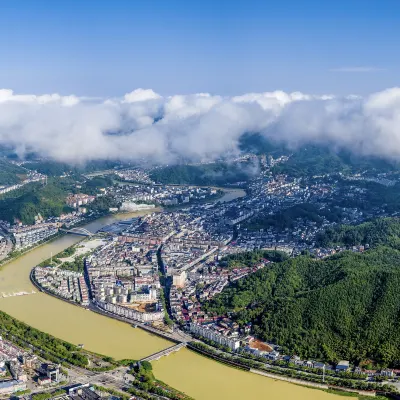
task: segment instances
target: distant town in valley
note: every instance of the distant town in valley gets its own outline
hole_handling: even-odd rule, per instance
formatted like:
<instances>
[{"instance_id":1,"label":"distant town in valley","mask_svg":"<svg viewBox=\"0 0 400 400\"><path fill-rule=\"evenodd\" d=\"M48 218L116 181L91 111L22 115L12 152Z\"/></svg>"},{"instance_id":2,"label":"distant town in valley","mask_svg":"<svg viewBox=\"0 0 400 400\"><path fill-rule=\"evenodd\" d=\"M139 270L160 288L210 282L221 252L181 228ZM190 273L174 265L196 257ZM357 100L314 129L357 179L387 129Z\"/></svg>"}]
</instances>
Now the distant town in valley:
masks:
<instances>
[{"instance_id":1,"label":"distant town in valley","mask_svg":"<svg viewBox=\"0 0 400 400\"><path fill-rule=\"evenodd\" d=\"M324 389L345 390L360 394L393 395L400 389L400 336L396 321L400 298L394 285L400 277L396 267L400 259L400 168L375 159L355 160L328 148L308 147L292 151L276 148L271 152L242 150L242 154L211 162L143 167L139 164L107 163L77 168L41 158L28 161L1 159L5 173L0 175L0 258L4 265L42 245L64 235L76 235L81 240L33 266L30 276L34 290L2 291L0 297L33 296L41 292L89 311L124 322L170 341L171 346L139 360L119 361L92 353L83 344L73 345L36 330L4 313L0 314L0 395L37 399L92 399L104 397L150 399L186 399L190 397L157 380L153 374L151 362L186 348L217 361L257 374ZM90 222L117 214L119 218L95 231L89 229Z\"/></svg>"}]
</instances>

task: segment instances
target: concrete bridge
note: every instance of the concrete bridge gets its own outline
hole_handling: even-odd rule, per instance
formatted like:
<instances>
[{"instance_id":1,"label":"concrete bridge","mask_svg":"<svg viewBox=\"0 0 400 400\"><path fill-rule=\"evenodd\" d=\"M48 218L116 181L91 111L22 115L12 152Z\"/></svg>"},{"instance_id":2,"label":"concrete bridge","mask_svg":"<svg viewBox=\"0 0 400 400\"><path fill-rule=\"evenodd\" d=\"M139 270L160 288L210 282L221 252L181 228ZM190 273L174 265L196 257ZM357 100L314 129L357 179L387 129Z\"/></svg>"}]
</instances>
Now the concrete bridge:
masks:
<instances>
[{"instance_id":1,"label":"concrete bridge","mask_svg":"<svg viewBox=\"0 0 400 400\"><path fill-rule=\"evenodd\" d=\"M59 229L59 230L68 234L72 234L84 236L89 236L89 237L93 235L93 233L84 228L76 227L68 230L66 229Z\"/></svg>"},{"instance_id":2,"label":"concrete bridge","mask_svg":"<svg viewBox=\"0 0 400 400\"><path fill-rule=\"evenodd\" d=\"M187 343L180 343L163 350L153 354L147 357L140 360L141 361L152 361L157 360L164 356L166 356L173 352L179 351L182 347L186 347Z\"/></svg>"}]
</instances>

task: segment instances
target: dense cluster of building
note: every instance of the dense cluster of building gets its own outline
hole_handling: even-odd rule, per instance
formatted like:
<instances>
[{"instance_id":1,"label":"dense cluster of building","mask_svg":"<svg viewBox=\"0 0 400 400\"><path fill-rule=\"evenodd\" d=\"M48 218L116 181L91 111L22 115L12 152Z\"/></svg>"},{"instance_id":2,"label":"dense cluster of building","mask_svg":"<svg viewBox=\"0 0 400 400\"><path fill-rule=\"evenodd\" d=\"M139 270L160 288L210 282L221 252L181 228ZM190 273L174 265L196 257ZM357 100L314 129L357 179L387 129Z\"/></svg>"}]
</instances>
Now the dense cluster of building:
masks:
<instances>
[{"instance_id":1,"label":"dense cluster of building","mask_svg":"<svg viewBox=\"0 0 400 400\"><path fill-rule=\"evenodd\" d=\"M312 249L315 244L315 239L318 233L337 223L339 217L340 223L355 224L371 217L357 208L345 207L333 207L332 204L340 203L342 199L341 187L336 180L330 180L325 177L308 177L296 178L285 175L273 175L265 172L250 182L248 189L249 194L246 198L247 205L255 214L247 220L245 225L241 226L236 243L243 248L249 250L256 248L277 248L295 256L305 249ZM352 187L346 193L346 195L353 196ZM301 208L306 204L305 211Z\"/></svg>"},{"instance_id":2,"label":"dense cluster of building","mask_svg":"<svg viewBox=\"0 0 400 400\"><path fill-rule=\"evenodd\" d=\"M40 267L38 266L33 269L33 276L37 284L46 290L66 300L78 303L84 306L89 305L89 300L88 289L83 276L81 273L66 270L61 268L53 267Z\"/></svg>"},{"instance_id":3,"label":"dense cluster of building","mask_svg":"<svg viewBox=\"0 0 400 400\"><path fill-rule=\"evenodd\" d=\"M162 257L165 269L171 274L188 270L205 258L218 250L219 246L225 245L229 238L222 242L214 240L210 234L202 229L201 221L196 221L196 224L191 223L188 227L181 230L169 239L162 248Z\"/></svg>"},{"instance_id":4,"label":"dense cluster of building","mask_svg":"<svg viewBox=\"0 0 400 400\"><path fill-rule=\"evenodd\" d=\"M70 207L75 209L84 208L83 206L87 205L93 202L96 198L96 196L93 196L85 194L80 193L78 194L72 194L68 196L66 200L66 204Z\"/></svg>"},{"instance_id":5,"label":"dense cluster of building","mask_svg":"<svg viewBox=\"0 0 400 400\"><path fill-rule=\"evenodd\" d=\"M144 184L154 184L154 183L149 176L147 172L139 168L133 168L131 169L125 169L120 171L116 171L115 174L120 178L123 180L131 182L136 182Z\"/></svg>"},{"instance_id":6,"label":"dense cluster of building","mask_svg":"<svg viewBox=\"0 0 400 400\"><path fill-rule=\"evenodd\" d=\"M40 224L25 226L15 226L8 231L12 234L15 244L15 249L20 250L29 247L54 235L58 233L58 224L50 222L40 223Z\"/></svg>"},{"instance_id":7,"label":"dense cluster of building","mask_svg":"<svg viewBox=\"0 0 400 400\"><path fill-rule=\"evenodd\" d=\"M53 364L42 364L36 356L23 350L0 336L0 396L7 395L26 390L30 379L33 376L38 385L42 386L56 384L65 378L60 372L60 366Z\"/></svg>"},{"instance_id":8,"label":"dense cluster of building","mask_svg":"<svg viewBox=\"0 0 400 400\"><path fill-rule=\"evenodd\" d=\"M226 330L224 328L218 329L218 326L215 324L204 324L202 325L194 323L190 323L189 327L191 333L213 341L214 342L220 345L225 346L229 348L234 351L240 348L241 342L239 338L228 334L225 334Z\"/></svg>"},{"instance_id":9,"label":"dense cluster of building","mask_svg":"<svg viewBox=\"0 0 400 400\"><path fill-rule=\"evenodd\" d=\"M159 206L175 206L179 204L184 205L197 201L201 201L215 198L218 194L218 190L210 187L182 186L159 185L153 184L146 185L140 184L122 184L112 188L110 191L121 204L121 209L129 209L133 204L137 205L142 203L153 204Z\"/></svg>"},{"instance_id":10,"label":"dense cluster of building","mask_svg":"<svg viewBox=\"0 0 400 400\"><path fill-rule=\"evenodd\" d=\"M158 237L150 240L147 234L149 229L145 226L152 227L151 221L155 217L151 215L139 220L130 220L131 224L126 224L117 236L113 235L107 243L95 251L86 261L85 266L90 283L93 299L98 306L107 311L139 321L151 321L163 319L162 306L160 300L160 292L161 288L159 278L157 260L157 251L162 239ZM139 232L143 233L142 237Z\"/></svg>"},{"instance_id":11,"label":"dense cluster of building","mask_svg":"<svg viewBox=\"0 0 400 400\"><path fill-rule=\"evenodd\" d=\"M76 384L71 386L67 388L66 394L60 394L50 400L99 400L105 397L97 393L94 387L89 383L84 384Z\"/></svg>"},{"instance_id":12,"label":"dense cluster of building","mask_svg":"<svg viewBox=\"0 0 400 400\"><path fill-rule=\"evenodd\" d=\"M218 294L229 284L247 276L248 274L253 273L269 264L269 260L264 259L255 265L250 267L243 266L230 269L220 265L217 261L227 255L232 254L232 249L229 245L218 250L217 254L210 257L198 265L185 275L185 280L181 279L179 286L174 278L172 284L170 291L170 305L171 313L177 321L188 323L192 322L200 324L214 322L218 322L214 317L206 314L202 309L202 303L211 299Z\"/></svg>"}]
</instances>

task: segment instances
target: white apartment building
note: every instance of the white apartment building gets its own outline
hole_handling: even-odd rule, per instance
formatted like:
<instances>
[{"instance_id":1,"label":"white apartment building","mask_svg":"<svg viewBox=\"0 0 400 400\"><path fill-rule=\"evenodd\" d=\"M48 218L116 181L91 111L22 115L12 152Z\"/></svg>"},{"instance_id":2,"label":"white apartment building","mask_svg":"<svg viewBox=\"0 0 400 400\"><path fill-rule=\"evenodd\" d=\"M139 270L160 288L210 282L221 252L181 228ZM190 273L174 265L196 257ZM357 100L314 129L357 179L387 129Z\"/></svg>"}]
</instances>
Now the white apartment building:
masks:
<instances>
[{"instance_id":1,"label":"white apartment building","mask_svg":"<svg viewBox=\"0 0 400 400\"><path fill-rule=\"evenodd\" d=\"M216 331L208 328L209 327L204 326L194 323L190 323L190 331L196 334L213 341L221 345L227 346L232 350L237 350L240 346L240 340L237 338L232 338L222 335Z\"/></svg>"},{"instance_id":2,"label":"white apartment building","mask_svg":"<svg viewBox=\"0 0 400 400\"><path fill-rule=\"evenodd\" d=\"M12 230L13 235L15 242L15 249L22 249L28 247L49 237L54 235L58 232L58 228L54 225L50 224L43 224L43 225L21 228L17 228Z\"/></svg>"}]
</instances>

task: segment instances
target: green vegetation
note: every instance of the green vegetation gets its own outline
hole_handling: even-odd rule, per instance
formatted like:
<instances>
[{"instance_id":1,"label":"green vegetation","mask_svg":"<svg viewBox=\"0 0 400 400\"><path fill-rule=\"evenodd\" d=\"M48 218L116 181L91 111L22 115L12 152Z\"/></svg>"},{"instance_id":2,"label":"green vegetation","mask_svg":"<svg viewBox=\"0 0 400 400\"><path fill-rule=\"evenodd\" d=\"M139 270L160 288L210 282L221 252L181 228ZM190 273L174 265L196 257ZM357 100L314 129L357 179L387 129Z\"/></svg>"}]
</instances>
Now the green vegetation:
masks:
<instances>
[{"instance_id":1,"label":"green vegetation","mask_svg":"<svg viewBox=\"0 0 400 400\"><path fill-rule=\"evenodd\" d=\"M114 185L112 178L108 177L104 177L98 176L99 177L94 177L85 181L81 186L82 186L81 191L86 194L93 195L95 195L99 193L100 189L105 188L112 186Z\"/></svg>"},{"instance_id":2,"label":"green vegetation","mask_svg":"<svg viewBox=\"0 0 400 400\"><path fill-rule=\"evenodd\" d=\"M35 161L31 162L25 163L25 167L32 170L35 170L40 173L50 176L61 176L71 172L71 167L67 164L54 161Z\"/></svg>"},{"instance_id":3,"label":"green vegetation","mask_svg":"<svg viewBox=\"0 0 400 400\"><path fill-rule=\"evenodd\" d=\"M23 396L31 393L31 390L29 389L25 389L27 390L20 390L14 393L13 396L13 397L10 398L12 399L16 399L20 397L21 396Z\"/></svg>"},{"instance_id":4,"label":"green vegetation","mask_svg":"<svg viewBox=\"0 0 400 400\"><path fill-rule=\"evenodd\" d=\"M243 351L241 354L234 353L230 354L217 350L212 346L199 342L192 342L187 346L203 355L225 364L241 369L249 370L250 369L255 369L275 375L279 375L290 378L300 379L307 387L307 382L322 383L322 370L296 366L282 361L268 361L268 367L266 366L264 357L253 355ZM390 385L384 386L378 383L365 382L365 376L351 373L337 373L329 371L325 371L325 383L337 387L341 387L360 390L383 390L387 392L397 393L397 389Z\"/></svg>"},{"instance_id":5,"label":"green vegetation","mask_svg":"<svg viewBox=\"0 0 400 400\"><path fill-rule=\"evenodd\" d=\"M117 360L118 365L123 366L129 366L135 364L137 361L138 360L128 359Z\"/></svg>"},{"instance_id":6,"label":"green vegetation","mask_svg":"<svg viewBox=\"0 0 400 400\"><path fill-rule=\"evenodd\" d=\"M26 175L26 170L23 168L13 164L3 159L0 159L0 185L12 185L20 182L22 177Z\"/></svg>"},{"instance_id":7,"label":"green vegetation","mask_svg":"<svg viewBox=\"0 0 400 400\"><path fill-rule=\"evenodd\" d=\"M117 208L121 205L120 203L116 201L114 197L109 195L105 195L103 196L97 197L94 202L89 205L88 208L93 211L99 214L104 214L108 213L110 208Z\"/></svg>"},{"instance_id":8,"label":"green vegetation","mask_svg":"<svg viewBox=\"0 0 400 400\"><path fill-rule=\"evenodd\" d=\"M97 385L93 385L94 389L99 392L102 392L107 393L118 398L123 399L121 400L126 400L130 399L130 396L126 394L121 392L114 389L109 388Z\"/></svg>"},{"instance_id":9,"label":"green vegetation","mask_svg":"<svg viewBox=\"0 0 400 400\"><path fill-rule=\"evenodd\" d=\"M164 321L167 325L171 327L173 324L173 322L168 313L167 308L166 300L164 290L166 290L162 287L161 286L160 293L160 300L163 306L164 312Z\"/></svg>"},{"instance_id":10,"label":"green vegetation","mask_svg":"<svg viewBox=\"0 0 400 400\"><path fill-rule=\"evenodd\" d=\"M343 181L341 183L341 190L339 191L337 205L345 207L356 207L363 211L369 212L373 210L381 209L389 213L400 212L400 183L397 183L392 186L386 186L375 182L361 181ZM357 195L348 197L349 191L349 186L353 187L352 191L357 190Z\"/></svg>"},{"instance_id":11,"label":"green vegetation","mask_svg":"<svg viewBox=\"0 0 400 400\"><path fill-rule=\"evenodd\" d=\"M36 183L28 184L17 190L8 193L0 197L0 219L13 223L16 218L26 224L34 224L36 215L40 214L45 218L53 216L57 216L73 210L66 205L66 199L69 193L76 193L79 191L89 194L98 193L98 189L108 185L112 184L112 180L108 178L94 178L86 181L81 184L82 188L78 189L76 184L81 182L82 176L73 176L75 177L55 178L49 178L47 185ZM108 213L110 207L118 207L119 205L112 196L105 195L97 198L89 207L93 211L100 214Z\"/></svg>"},{"instance_id":12,"label":"green vegetation","mask_svg":"<svg viewBox=\"0 0 400 400\"><path fill-rule=\"evenodd\" d=\"M63 261L60 259L71 257L75 254L75 245L73 245L53 257L52 262L48 259L41 262L38 266L45 267L51 266L54 267L59 267L59 268L71 271L83 273L84 271L84 263L85 257L87 257L89 253L82 254L74 258L73 261Z\"/></svg>"},{"instance_id":13,"label":"green vegetation","mask_svg":"<svg viewBox=\"0 0 400 400\"><path fill-rule=\"evenodd\" d=\"M298 204L281 211L273 215L257 215L257 217L249 222L245 225L247 228L252 230L267 229L270 227L282 229L293 228L297 219L299 218L304 221L309 221L314 222L318 225L321 225L324 220L324 216L329 222L339 222L341 219L342 213L341 209L337 207L327 208L318 208L317 204L305 203Z\"/></svg>"},{"instance_id":14,"label":"green vegetation","mask_svg":"<svg viewBox=\"0 0 400 400\"><path fill-rule=\"evenodd\" d=\"M79 348L69 343L29 326L24 323L17 320L5 313L0 311L0 331L3 336L22 347L33 346L35 352L40 354L43 358L53 362L66 362L81 367L87 367L88 363L88 359L86 355L79 351Z\"/></svg>"},{"instance_id":15,"label":"green vegetation","mask_svg":"<svg viewBox=\"0 0 400 400\"><path fill-rule=\"evenodd\" d=\"M260 337L283 346L283 351L287 354L297 354L302 357L321 359L334 362L340 359L348 359L355 364L371 359L376 365L398 367L400 363L400 324L398 317L400 310L400 293L398 289L400 282L400 250L382 245L361 254L347 252L322 260L316 260L306 256L302 256L279 263L275 263L233 284L204 306L207 311L221 315L234 311L234 317L241 326L252 321L254 332Z\"/></svg>"},{"instance_id":16,"label":"green vegetation","mask_svg":"<svg viewBox=\"0 0 400 400\"><path fill-rule=\"evenodd\" d=\"M54 257L53 256L52 262L48 259L41 262L38 266L45 267L51 266L53 267L57 267L71 271L83 273L84 269L84 260L87 255L83 254L77 257L72 261L62 261L61 258L67 258L73 256L75 253L75 245L74 245L59 253Z\"/></svg>"},{"instance_id":17,"label":"green vegetation","mask_svg":"<svg viewBox=\"0 0 400 400\"><path fill-rule=\"evenodd\" d=\"M311 146L311 145L298 150L293 153L287 162L278 165L273 168L275 173L282 173L297 177L308 176L337 173L340 172L351 172L351 164L338 153L336 153L327 148L316 146Z\"/></svg>"},{"instance_id":18,"label":"green vegetation","mask_svg":"<svg viewBox=\"0 0 400 400\"><path fill-rule=\"evenodd\" d=\"M175 165L153 170L150 173L150 178L157 183L168 184L182 184L205 185L217 185L221 186L246 181L253 176L257 170L257 166L249 162L250 163L234 163L230 164L226 163L216 163L200 165Z\"/></svg>"},{"instance_id":19,"label":"green vegetation","mask_svg":"<svg viewBox=\"0 0 400 400\"><path fill-rule=\"evenodd\" d=\"M258 133L245 133L240 137L239 142L239 146L240 150L246 153L263 154L268 154L277 157L282 155L289 154L287 149L283 143L275 142L265 137Z\"/></svg>"},{"instance_id":20,"label":"green vegetation","mask_svg":"<svg viewBox=\"0 0 400 400\"><path fill-rule=\"evenodd\" d=\"M327 389L329 390L324 390L325 392L338 395L344 397L354 397L358 399L356 400L371 400L371 396L367 396L359 395L358 393L346 392L340 390L332 389ZM389 398L385 396L380 396L378 395L373 397L374 399L375 400L386 400Z\"/></svg>"},{"instance_id":21,"label":"green vegetation","mask_svg":"<svg viewBox=\"0 0 400 400\"><path fill-rule=\"evenodd\" d=\"M358 225L340 225L327 229L322 233L317 236L317 245L323 247L345 246L366 245L374 246L382 244L388 245L393 248L400 249L400 218L382 218Z\"/></svg>"},{"instance_id":22,"label":"green vegetation","mask_svg":"<svg viewBox=\"0 0 400 400\"><path fill-rule=\"evenodd\" d=\"M40 214L45 218L52 216L58 216L64 212L71 211L66 205L65 201L71 182L50 180L46 187L38 183L27 185L20 192L15 193L16 197L6 197L0 201L0 218L11 223L16 219L20 220L25 224L33 224L35 221L35 216Z\"/></svg>"},{"instance_id":23,"label":"green vegetation","mask_svg":"<svg viewBox=\"0 0 400 400\"><path fill-rule=\"evenodd\" d=\"M38 393L36 394L32 394L32 397L31 395L32 400L47 400L52 398L54 396L50 393Z\"/></svg>"},{"instance_id":24,"label":"green vegetation","mask_svg":"<svg viewBox=\"0 0 400 400\"><path fill-rule=\"evenodd\" d=\"M152 366L150 362L144 361L137 364L131 372L135 377L133 384L135 387L146 392L165 397L172 400L190 400L191 398L162 382L157 380L154 376L152 370Z\"/></svg>"},{"instance_id":25,"label":"green vegetation","mask_svg":"<svg viewBox=\"0 0 400 400\"><path fill-rule=\"evenodd\" d=\"M32 400L44 400L51 399L54 397L62 395L66 393L65 390L63 390L61 389L51 393L47 392L48 393L42 393L32 394L31 396Z\"/></svg>"},{"instance_id":26,"label":"green vegetation","mask_svg":"<svg viewBox=\"0 0 400 400\"><path fill-rule=\"evenodd\" d=\"M61 176L67 174L79 174L111 169L119 165L119 163L111 161L92 161L87 163L83 165L72 165L65 163L55 161L47 160L41 161L34 161L24 164L25 167L29 169L34 170L49 176Z\"/></svg>"},{"instance_id":27,"label":"green vegetation","mask_svg":"<svg viewBox=\"0 0 400 400\"><path fill-rule=\"evenodd\" d=\"M367 171L374 172L386 172L396 170L398 166L385 160L372 157L360 157L343 150L335 151L328 147L313 145L308 145L305 147L295 150L287 162L278 165L273 168L274 173L283 173L298 177L338 173L363 172Z\"/></svg>"},{"instance_id":28,"label":"green vegetation","mask_svg":"<svg viewBox=\"0 0 400 400\"><path fill-rule=\"evenodd\" d=\"M84 271L84 258L88 255L80 255L73 260L75 261L66 261L62 263L59 267L63 269L75 272L83 273ZM60 261L58 259L58 257L56 261Z\"/></svg>"},{"instance_id":29,"label":"green vegetation","mask_svg":"<svg viewBox=\"0 0 400 400\"><path fill-rule=\"evenodd\" d=\"M66 258L70 257L74 255L76 250L75 247L75 245L74 245L67 248L61 252L57 254L57 257L60 258Z\"/></svg>"},{"instance_id":30,"label":"green vegetation","mask_svg":"<svg viewBox=\"0 0 400 400\"><path fill-rule=\"evenodd\" d=\"M259 250L255 251L251 251L234 254L229 255L220 260L220 265L225 267L232 268L246 266L253 266L259 262L263 259L275 262L280 262L285 260L288 258L286 254L282 252L277 251L265 250Z\"/></svg>"},{"instance_id":31,"label":"green vegetation","mask_svg":"<svg viewBox=\"0 0 400 400\"><path fill-rule=\"evenodd\" d=\"M95 194L99 193L99 189L113 184L112 179L97 177L83 181L83 177L79 175L61 178L49 178L46 186L41 183L34 183L25 185L21 188L1 196L0 199L0 219L13 223L15 218L26 224L33 224L38 213L45 218L56 216L72 211L72 209L66 205L66 199L68 194L82 192L88 194ZM108 213L110 207L118 207L119 205L112 196L105 195L96 198L95 201L88 206L91 210L99 214L103 214ZM81 188L76 187L79 183Z\"/></svg>"}]
</instances>

